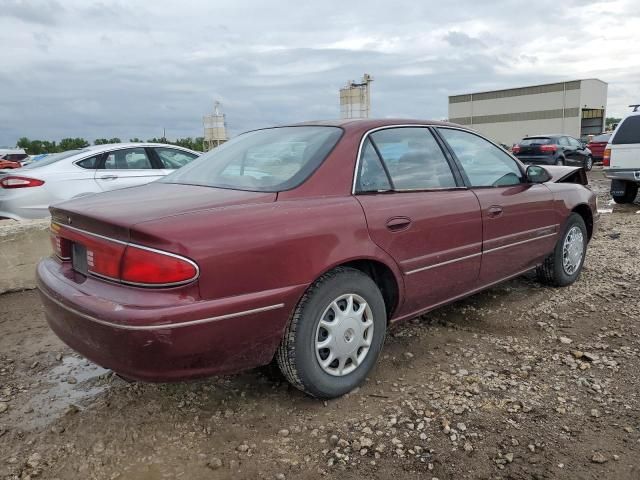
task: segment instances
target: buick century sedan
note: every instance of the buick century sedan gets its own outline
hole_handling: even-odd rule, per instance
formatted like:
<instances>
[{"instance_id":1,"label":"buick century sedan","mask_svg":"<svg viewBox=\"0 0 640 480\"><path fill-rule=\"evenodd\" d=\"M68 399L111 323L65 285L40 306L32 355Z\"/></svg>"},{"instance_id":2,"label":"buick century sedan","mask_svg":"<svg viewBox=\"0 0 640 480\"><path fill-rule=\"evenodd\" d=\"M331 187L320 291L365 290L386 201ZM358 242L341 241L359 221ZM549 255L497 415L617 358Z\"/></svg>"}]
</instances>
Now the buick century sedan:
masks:
<instances>
[{"instance_id":1,"label":"buick century sedan","mask_svg":"<svg viewBox=\"0 0 640 480\"><path fill-rule=\"evenodd\" d=\"M535 269L541 281L556 286L570 285L579 277L597 218L595 195L588 189L584 169L562 166L526 166L503 149L469 129L443 122L386 119L314 122L246 132L154 183L69 201L52 207L51 237L55 255L40 262L36 273L48 324L63 341L87 358L127 378L145 381L172 381L228 373L276 362L289 383L319 399L340 396L361 384L373 368L381 352L389 323L411 318Z\"/></svg>"}]
</instances>

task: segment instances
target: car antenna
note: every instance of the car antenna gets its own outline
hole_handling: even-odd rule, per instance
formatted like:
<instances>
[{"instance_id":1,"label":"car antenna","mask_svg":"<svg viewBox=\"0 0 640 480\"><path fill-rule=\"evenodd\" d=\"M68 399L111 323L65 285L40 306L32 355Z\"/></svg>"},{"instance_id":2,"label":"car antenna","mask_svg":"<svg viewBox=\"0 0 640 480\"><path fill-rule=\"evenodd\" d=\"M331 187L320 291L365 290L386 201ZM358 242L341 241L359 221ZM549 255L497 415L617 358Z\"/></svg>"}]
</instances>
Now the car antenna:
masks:
<instances>
[{"instance_id":1,"label":"car antenna","mask_svg":"<svg viewBox=\"0 0 640 480\"><path fill-rule=\"evenodd\" d=\"M633 111L631 112L638 112L639 107L640 109L640 104L636 104L632 105L629 105L630 108L633 108Z\"/></svg>"}]
</instances>

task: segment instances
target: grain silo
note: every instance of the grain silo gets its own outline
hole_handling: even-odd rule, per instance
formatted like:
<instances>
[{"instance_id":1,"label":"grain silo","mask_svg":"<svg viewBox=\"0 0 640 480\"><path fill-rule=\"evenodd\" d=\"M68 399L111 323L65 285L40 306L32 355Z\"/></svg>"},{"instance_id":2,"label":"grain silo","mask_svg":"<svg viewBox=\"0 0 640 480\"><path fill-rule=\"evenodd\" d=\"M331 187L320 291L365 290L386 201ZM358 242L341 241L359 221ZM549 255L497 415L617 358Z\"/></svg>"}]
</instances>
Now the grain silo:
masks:
<instances>
[{"instance_id":1,"label":"grain silo","mask_svg":"<svg viewBox=\"0 0 640 480\"><path fill-rule=\"evenodd\" d=\"M374 79L368 74L364 74L361 82L349 81L346 86L340 89L340 102L341 118L345 119L356 118L369 118L371 109L370 100L370 84Z\"/></svg>"},{"instance_id":2,"label":"grain silo","mask_svg":"<svg viewBox=\"0 0 640 480\"><path fill-rule=\"evenodd\" d=\"M226 129L225 115L221 111L220 106L220 102L216 101L214 104L214 110L213 114L204 116L203 120L204 132L204 152L208 151L220 145L228 140Z\"/></svg>"}]
</instances>

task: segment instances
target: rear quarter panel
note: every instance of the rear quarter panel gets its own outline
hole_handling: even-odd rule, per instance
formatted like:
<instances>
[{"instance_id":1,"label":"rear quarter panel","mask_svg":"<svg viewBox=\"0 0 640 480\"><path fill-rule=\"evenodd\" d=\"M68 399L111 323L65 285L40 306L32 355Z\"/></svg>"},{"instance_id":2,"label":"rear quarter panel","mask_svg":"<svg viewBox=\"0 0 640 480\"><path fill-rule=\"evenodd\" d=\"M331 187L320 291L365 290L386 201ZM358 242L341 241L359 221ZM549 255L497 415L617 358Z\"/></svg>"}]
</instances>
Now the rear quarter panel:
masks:
<instances>
[{"instance_id":1,"label":"rear quarter panel","mask_svg":"<svg viewBox=\"0 0 640 480\"><path fill-rule=\"evenodd\" d=\"M194 260L200 267L199 287L202 299L213 299L258 292L299 285L301 293L317 278L335 266L356 259L377 259L391 268L398 281L401 299L403 290L399 271L394 261L371 241L361 206L352 196L337 196L281 201L266 204L242 205L196 212L138 224L131 228L131 241L185 255Z\"/></svg>"}]
</instances>

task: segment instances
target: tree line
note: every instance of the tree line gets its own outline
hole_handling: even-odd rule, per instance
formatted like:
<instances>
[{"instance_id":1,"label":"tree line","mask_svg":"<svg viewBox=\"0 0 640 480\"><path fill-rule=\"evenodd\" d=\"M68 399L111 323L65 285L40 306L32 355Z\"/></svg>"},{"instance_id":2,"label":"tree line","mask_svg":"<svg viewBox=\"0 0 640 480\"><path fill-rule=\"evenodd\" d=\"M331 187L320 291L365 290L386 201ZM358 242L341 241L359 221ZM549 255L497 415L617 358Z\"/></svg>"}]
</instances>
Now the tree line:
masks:
<instances>
[{"instance_id":1,"label":"tree line","mask_svg":"<svg viewBox=\"0 0 640 480\"><path fill-rule=\"evenodd\" d=\"M74 138L63 138L59 142L44 140L33 140L26 137L22 137L18 141L16 146L25 150L27 154L32 155L63 152L69 150L85 148L89 146L90 142L83 138L78 137ZM198 151L204 151L204 137L186 137L171 141L165 138L156 138L148 139L147 142L169 144L175 145ZM115 137L110 139L104 138L99 138L94 140L93 145L115 144L123 141L119 138ZM129 139L129 142L140 143L144 141L136 137Z\"/></svg>"}]
</instances>

